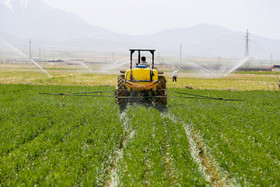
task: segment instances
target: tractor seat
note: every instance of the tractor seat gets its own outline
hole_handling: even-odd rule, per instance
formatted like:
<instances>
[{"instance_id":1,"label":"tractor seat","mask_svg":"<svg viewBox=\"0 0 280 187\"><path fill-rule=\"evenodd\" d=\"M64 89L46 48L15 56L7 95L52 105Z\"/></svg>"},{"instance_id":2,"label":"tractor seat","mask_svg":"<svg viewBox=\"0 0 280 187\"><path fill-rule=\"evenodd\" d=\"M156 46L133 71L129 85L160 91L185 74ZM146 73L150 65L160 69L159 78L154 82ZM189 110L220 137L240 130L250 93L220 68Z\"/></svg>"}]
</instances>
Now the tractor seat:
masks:
<instances>
[{"instance_id":1,"label":"tractor seat","mask_svg":"<svg viewBox=\"0 0 280 187\"><path fill-rule=\"evenodd\" d=\"M143 65L136 65L136 68L147 68L149 66Z\"/></svg>"}]
</instances>

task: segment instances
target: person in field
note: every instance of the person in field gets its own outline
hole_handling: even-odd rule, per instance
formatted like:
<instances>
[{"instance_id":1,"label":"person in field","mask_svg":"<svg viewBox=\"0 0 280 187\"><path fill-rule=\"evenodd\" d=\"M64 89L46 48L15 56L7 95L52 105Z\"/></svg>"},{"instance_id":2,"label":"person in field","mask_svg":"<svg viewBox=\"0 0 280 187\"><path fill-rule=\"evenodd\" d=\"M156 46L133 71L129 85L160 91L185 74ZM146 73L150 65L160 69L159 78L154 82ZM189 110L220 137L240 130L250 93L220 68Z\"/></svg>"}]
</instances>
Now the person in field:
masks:
<instances>
[{"instance_id":1,"label":"person in field","mask_svg":"<svg viewBox=\"0 0 280 187\"><path fill-rule=\"evenodd\" d=\"M141 62L138 64L141 65L149 67L149 65L146 61L146 57L144 56L141 57Z\"/></svg>"},{"instance_id":2,"label":"person in field","mask_svg":"<svg viewBox=\"0 0 280 187\"><path fill-rule=\"evenodd\" d=\"M173 80L171 81L175 82L173 81L177 82L178 73L179 72L175 70L173 73Z\"/></svg>"}]
</instances>

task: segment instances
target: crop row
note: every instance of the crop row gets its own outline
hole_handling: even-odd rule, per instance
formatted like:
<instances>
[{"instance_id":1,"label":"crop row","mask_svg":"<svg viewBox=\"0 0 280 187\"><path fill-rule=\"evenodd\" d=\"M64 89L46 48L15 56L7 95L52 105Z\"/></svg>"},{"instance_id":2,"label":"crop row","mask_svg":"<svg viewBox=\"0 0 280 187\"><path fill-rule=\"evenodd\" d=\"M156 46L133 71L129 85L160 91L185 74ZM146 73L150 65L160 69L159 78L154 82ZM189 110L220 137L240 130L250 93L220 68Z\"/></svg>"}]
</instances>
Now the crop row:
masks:
<instances>
[{"instance_id":1,"label":"crop row","mask_svg":"<svg viewBox=\"0 0 280 187\"><path fill-rule=\"evenodd\" d=\"M244 100L243 102L217 101L202 100L188 99L190 100L176 99L172 100L170 108L170 112L174 114L179 119L189 124L200 133L208 147L211 154L225 173L228 173L230 177L234 180L236 184L247 185L278 186L280 179L278 173L280 173L280 123L280 112L279 93L263 91L233 92L227 91L194 91L191 92L219 97L237 97Z\"/></svg>"},{"instance_id":2,"label":"crop row","mask_svg":"<svg viewBox=\"0 0 280 187\"><path fill-rule=\"evenodd\" d=\"M0 183L7 185L38 185L42 184L47 185L55 184L62 185L103 185L108 178L108 174L112 164L112 158L119 146L123 132L119 119L118 108L110 105L105 102L113 102L107 99L98 99L87 97L73 97L47 96L39 95L38 92L74 92L78 89L74 87L55 87L55 88L39 86L15 86L1 85L1 108L0 121L1 125L0 129L1 133L0 142L1 146L0 167Z\"/></svg>"},{"instance_id":3,"label":"crop row","mask_svg":"<svg viewBox=\"0 0 280 187\"><path fill-rule=\"evenodd\" d=\"M197 164L193 161L190 153L188 140L183 126L174 122L163 114L161 115L158 111L153 108L138 107L134 108L130 108L127 112L127 116L130 122L130 126L135 133L124 150L123 157L119 164L118 173L121 186L142 185L162 186L187 185L206 185L205 176L198 168Z\"/></svg>"}]
</instances>

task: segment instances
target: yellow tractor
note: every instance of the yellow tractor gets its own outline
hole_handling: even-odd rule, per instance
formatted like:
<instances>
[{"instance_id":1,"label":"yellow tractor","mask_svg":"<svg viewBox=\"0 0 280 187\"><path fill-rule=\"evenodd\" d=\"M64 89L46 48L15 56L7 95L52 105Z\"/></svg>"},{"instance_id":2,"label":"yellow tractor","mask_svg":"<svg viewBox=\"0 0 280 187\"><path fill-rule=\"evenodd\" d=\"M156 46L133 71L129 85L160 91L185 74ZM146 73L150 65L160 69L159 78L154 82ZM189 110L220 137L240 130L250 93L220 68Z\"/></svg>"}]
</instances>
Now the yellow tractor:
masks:
<instances>
[{"instance_id":1,"label":"yellow tractor","mask_svg":"<svg viewBox=\"0 0 280 187\"><path fill-rule=\"evenodd\" d=\"M154 66L154 56L155 50L149 49L130 49L130 68L125 71L120 71L122 75L118 75L117 85L115 89L115 101L119 106L121 111L123 111L129 103L140 103L145 105L152 106L159 110L164 110L167 104L167 97L166 80L164 76L159 76L164 72L159 72ZM141 52L150 52L152 58L150 67L146 62L141 62ZM137 62L133 65L133 54L138 51L138 58ZM142 60L145 60L145 57L142 57Z\"/></svg>"},{"instance_id":2,"label":"yellow tractor","mask_svg":"<svg viewBox=\"0 0 280 187\"><path fill-rule=\"evenodd\" d=\"M38 93L46 95L69 96L80 96L103 97L115 97L115 101L119 106L121 112L126 109L128 104L140 103L146 106L153 106L160 111L164 111L166 107L167 103L167 97L166 78L162 76L163 72L159 72L154 66L154 56L155 50L151 49L130 49L130 68L125 71L119 71L122 73L118 77L117 81L117 85L114 91L94 91L88 92L66 93ZM213 100L236 101L245 101L238 99L233 99L219 98L189 93L179 92L172 92L174 95L168 97L176 98L195 99L209 99ZM141 52L146 53L151 53L152 60L150 65L147 64L147 62L141 62ZM133 63L133 54L138 51L138 57L137 62ZM111 95L112 92L115 92L115 94Z\"/></svg>"}]
</instances>

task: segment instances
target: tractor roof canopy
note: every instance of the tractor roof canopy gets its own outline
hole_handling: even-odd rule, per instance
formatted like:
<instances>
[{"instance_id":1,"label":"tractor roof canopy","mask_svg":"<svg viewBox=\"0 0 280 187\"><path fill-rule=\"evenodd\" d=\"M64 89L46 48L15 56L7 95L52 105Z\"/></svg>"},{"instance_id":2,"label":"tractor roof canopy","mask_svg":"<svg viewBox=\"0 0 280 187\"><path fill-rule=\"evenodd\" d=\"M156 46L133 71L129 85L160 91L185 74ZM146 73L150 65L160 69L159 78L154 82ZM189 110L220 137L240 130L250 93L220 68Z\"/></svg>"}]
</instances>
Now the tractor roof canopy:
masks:
<instances>
[{"instance_id":1,"label":"tractor roof canopy","mask_svg":"<svg viewBox=\"0 0 280 187\"><path fill-rule=\"evenodd\" d=\"M132 60L133 54L136 50L138 53L138 65L140 62L141 56L141 52L144 51L149 51L151 53L152 57L152 69L154 69L154 52L157 50L151 49L129 49L130 51L130 69L132 69Z\"/></svg>"}]
</instances>

